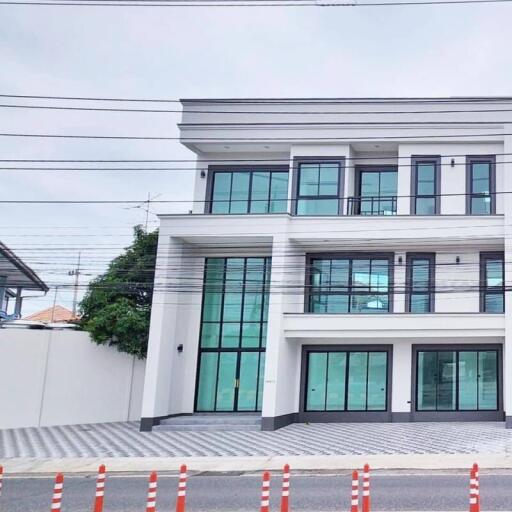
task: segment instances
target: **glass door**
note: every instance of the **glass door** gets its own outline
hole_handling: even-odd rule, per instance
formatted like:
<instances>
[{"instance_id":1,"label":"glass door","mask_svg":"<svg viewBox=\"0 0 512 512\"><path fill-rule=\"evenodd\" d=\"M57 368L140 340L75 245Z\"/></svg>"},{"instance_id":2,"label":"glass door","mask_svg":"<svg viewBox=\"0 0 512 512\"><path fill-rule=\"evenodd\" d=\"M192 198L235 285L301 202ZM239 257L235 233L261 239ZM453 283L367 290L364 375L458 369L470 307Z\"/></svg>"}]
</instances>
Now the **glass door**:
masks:
<instances>
[{"instance_id":1,"label":"glass door","mask_svg":"<svg viewBox=\"0 0 512 512\"><path fill-rule=\"evenodd\" d=\"M229 352L225 351L220 353L204 352L201 357L196 410L204 412L253 412L261 410L264 365L266 353L257 351L235 351Z\"/></svg>"},{"instance_id":2,"label":"glass door","mask_svg":"<svg viewBox=\"0 0 512 512\"><path fill-rule=\"evenodd\" d=\"M260 411L261 406L268 312L268 292L270 276L270 258L260 257L248 257L246 258L207 258L205 271L203 301L196 394L196 410L203 412L215 412Z\"/></svg>"},{"instance_id":3,"label":"glass door","mask_svg":"<svg viewBox=\"0 0 512 512\"><path fill-rule=\"evenodd\" d=\"M418 350L417 357L416 411L498 411L498 350Z\"/></svg>"},{"instance_id":4,"label":"glass door","mask_svg":"<svg viewBox=\"0 0 512 512\"><path fill-rule=\"evenodd\" d=\"M359 215L392 215L396 214L397 178L397 170L393 168L372 168L370 169L359 169L359 182L358 184L360 207Z\"/></svg>"},{"instance_id":5,"label":"glass door","mask_svg":"<svg viewBox=\"0 0 512 512\"><path fill-rule=\"evenodd\" d=\"M367 411L387 411L388 371L388 351L328 350L326 351L310 351L307 356L307 373L305 400L305 411L332 411L336 412Z\"/></svg>"}]
</instances>

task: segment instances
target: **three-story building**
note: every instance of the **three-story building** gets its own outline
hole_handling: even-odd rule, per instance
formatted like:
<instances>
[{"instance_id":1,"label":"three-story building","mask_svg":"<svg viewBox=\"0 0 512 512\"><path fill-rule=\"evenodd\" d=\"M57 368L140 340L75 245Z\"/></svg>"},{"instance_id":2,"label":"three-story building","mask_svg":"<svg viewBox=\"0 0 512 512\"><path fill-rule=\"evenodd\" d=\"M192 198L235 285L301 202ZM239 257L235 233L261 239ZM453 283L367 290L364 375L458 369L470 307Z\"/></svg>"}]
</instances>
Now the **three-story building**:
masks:
<instances>
[{"instance_id":1,"label":"three-story building","mask_svg":"<svg viewBox=\"0 0 512 512\"><path fill-rule=\"evenodd\" d=\"M141 428L148 431L164 417L197 413L259 413L263 430L272 430L294 422L512 420L512 303L504 275L512 275L512 112L505 111L510 99L496 98L415 99L182 100L181 142L197 155L193 211L185 215L162 215L154 292Z\"/></svg>"}]
</instances>

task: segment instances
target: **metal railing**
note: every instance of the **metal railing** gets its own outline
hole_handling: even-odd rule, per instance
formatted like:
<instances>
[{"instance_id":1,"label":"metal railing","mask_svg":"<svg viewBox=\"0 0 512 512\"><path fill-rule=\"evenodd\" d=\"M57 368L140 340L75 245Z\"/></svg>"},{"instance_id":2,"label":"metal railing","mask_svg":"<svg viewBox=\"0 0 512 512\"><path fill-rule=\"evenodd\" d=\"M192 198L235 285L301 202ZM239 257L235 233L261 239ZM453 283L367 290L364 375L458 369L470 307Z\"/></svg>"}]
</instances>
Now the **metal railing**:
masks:
<instances>
[{"instance_id":1,"label":"metal railing","mask_svg":"<svg viewBox=\"0 0 512 512\"><path fill-rule=\"evenodd\" d=\"M349 197L347 200L347 215L396 215L397 211L397 196L366 196L364 197Z\"/></svg>"}]
</instances>

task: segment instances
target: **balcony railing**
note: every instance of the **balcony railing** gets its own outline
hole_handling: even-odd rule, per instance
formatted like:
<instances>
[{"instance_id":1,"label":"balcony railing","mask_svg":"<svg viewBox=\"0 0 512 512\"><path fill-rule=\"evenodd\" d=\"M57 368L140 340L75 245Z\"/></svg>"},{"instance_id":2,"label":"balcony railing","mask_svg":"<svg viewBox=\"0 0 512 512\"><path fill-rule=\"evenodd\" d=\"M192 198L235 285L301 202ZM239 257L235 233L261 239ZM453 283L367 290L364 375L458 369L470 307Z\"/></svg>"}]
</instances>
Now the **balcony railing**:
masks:
<instances>
[{"instance_id":1,"label":"balcony railing","mask_svg":"<svg viewBox=\"0 0 512 512\"><path fill-rule=\"evenodd\" d=\"M364 197L349 197L347 203L347 215L396 215L397 211L397 196L366 196Z\"/></svg>"}]
</instances>

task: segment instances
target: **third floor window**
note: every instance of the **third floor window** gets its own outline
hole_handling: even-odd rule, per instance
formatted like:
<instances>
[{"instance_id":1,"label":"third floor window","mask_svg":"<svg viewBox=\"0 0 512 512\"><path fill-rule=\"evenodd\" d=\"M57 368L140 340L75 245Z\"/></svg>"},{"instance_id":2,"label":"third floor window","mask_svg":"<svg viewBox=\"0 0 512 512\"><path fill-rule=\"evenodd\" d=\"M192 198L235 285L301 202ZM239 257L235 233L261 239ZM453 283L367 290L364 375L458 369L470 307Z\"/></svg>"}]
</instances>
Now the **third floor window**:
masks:
<instances>
[{"instance_id":1,"label":"third floor window","mask_svg":"<svg viewBox=\"0 0 512 512\"><path fill-rule=\"evenodd\" d=\"M249 168L251 169L223 170L217 170L211 171L210 196L207 212L217 214L248 214L287 213L288 183L288 170L284 168L273 169L269 168Z\"/></svg>"},{"instance_id":2,"label":"third floor window","mask_svg":"<svg viewBox=\"0 0 512 512\"><path fill-rule=\"evenodd\" d=\"M413 157L412 162L412 182L411 213L418 215L434 215L439 213L440 199L440 157Z\"/></svg>"},{"instance_id":3,"label":"third floor window","mask_svg":"<svg viewBox=\"0 0 512 512\"><path fill-rule=\"evenodd\" d=\"M467 156L467 213L474 215L487 215L495 213L495 160L494 156Z\"/></svg>"}]
</instances>

